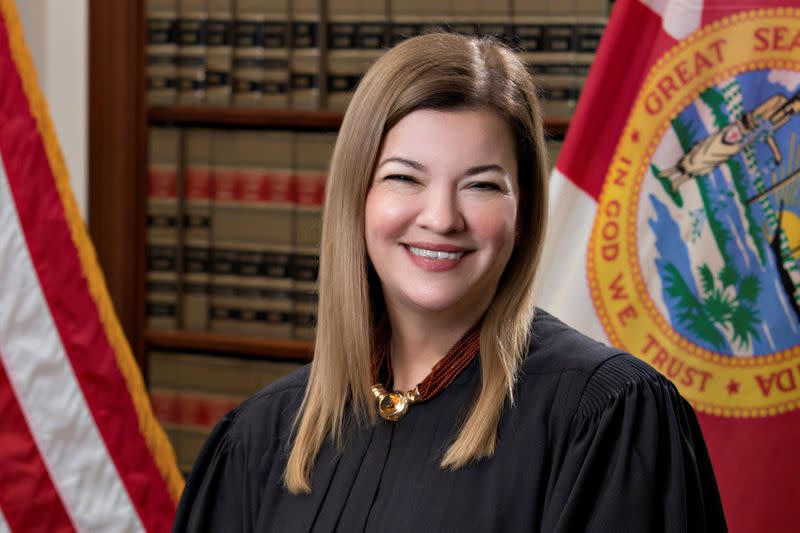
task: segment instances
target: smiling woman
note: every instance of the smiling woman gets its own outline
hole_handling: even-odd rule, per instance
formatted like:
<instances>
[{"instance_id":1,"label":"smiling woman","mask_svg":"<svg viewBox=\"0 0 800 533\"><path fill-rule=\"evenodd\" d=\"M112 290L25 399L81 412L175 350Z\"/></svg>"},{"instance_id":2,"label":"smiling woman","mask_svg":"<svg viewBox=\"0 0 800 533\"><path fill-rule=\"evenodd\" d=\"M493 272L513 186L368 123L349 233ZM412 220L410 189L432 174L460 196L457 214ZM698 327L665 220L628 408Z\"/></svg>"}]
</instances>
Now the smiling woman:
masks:
<instances>
[{"instance_id":1,"label":"smiling woman","mask_svg":"<svg viewBox=\"0 0 800 533\"><path fill-rule=\"evenodd\" d=\"M392 330L391 347L394 388L408 391L422 381L442 356L484 314L496 292L497 286L514 247L519 198L514 137L507 121L495 112L487 109L448 111L421 108L408 114L387 133L378 156L378 164L366 199L365 218L365 237L368 255L378 277Z\"/></svg>"},{"instance_id":2,"label":"smiling woman","mask_svg":"<svg viewBox=\"0 0 800 533\"><path fill-rule=\"evenodd\" d=\"M379 59L362 80L345 115L333 157L326 192L320 263L318 325L313 364L270 386L227 415L216 428L197 461L180 504L174 531L553 531L723 531L725 524L710 463L693 411L666 379L636 358L590 340L535 307L531 291L544 235L547 191L544 137L536 90L523 62L495 39L433 34L406 40Z\"/></svg>"}]
</instances>

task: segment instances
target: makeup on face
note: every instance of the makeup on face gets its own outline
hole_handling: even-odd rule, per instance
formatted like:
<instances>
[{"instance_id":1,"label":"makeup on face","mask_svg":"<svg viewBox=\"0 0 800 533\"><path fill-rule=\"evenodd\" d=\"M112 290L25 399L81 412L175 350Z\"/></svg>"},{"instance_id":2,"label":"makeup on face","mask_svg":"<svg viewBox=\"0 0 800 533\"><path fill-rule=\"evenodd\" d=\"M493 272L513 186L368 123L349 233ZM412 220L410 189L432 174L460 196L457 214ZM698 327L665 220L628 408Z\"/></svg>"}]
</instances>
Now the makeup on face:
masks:
<instances>
[{"instance_id":1,"label":"makeup on face","mask_svg":"<svg viewBox=\"0 0 800 533\"><path fill-rule=\"evenodd\" d=\"M380 279L387 304L410 312L474 313L476 308L488 306L514 247L519 192L513 134L507 122L494 112L486 110L468 110L446 111L422 109L412 112L399 121L385 136L366 203L365 236L369 257Z\"/></svg>"}]
</instances>

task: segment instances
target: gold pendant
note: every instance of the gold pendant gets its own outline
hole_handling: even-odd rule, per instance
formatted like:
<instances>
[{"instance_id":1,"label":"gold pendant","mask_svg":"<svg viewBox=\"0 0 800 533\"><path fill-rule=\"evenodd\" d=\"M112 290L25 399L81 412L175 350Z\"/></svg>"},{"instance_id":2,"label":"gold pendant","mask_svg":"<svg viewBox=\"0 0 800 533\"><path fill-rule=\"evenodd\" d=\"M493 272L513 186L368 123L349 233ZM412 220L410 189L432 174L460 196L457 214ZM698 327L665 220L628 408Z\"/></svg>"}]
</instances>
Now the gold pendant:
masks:
<instances>
[{"instance_id":1,"label":"gold pendant","mask_svg":"<svg viewBox=\"0 0 800 533\"><path fill-rule=\"evenodd\" d=\"M416 388L406 393L402 393L398 391L387 391L382 384L374 384L371 389L378 401L378 410L381 417L390 421L397 421L405 415L409 408L409 406L419 400L419 390Z\"/></svg>"}]
</instances>

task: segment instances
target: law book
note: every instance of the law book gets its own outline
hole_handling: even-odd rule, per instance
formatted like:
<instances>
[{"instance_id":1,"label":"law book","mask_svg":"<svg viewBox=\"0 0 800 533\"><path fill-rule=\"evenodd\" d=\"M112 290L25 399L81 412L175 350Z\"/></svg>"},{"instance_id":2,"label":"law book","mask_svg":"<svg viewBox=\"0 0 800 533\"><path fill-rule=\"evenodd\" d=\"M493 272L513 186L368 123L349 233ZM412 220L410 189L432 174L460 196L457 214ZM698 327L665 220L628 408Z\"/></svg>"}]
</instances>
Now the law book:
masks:
<instances>
[{"instance_id":1,"label":"law book","mask_svg":"<svg viewBox=\"0 0 800 533\"><path fill-rule=\"evenodd\" d=\"M219 394L211 394L197 391L166 388L151 388L150 393L151 404L155 415L162 424L189 426L210 430L220 418L240 404L247 397Z\"/></svg>"},{"instance_id":2,"label":"law book","mask_svg":"<svg viewBox=\"0 0 800 533\"><path fill-rule=\"evenodd\" d=\"M211 394L220 396L239 397L247 397L276 380L301 367L303 363L260 358L251 358L216 355L199 352L175 352L154 350L149 353L148 366L149 378L148 382L151 390L164 390Z\"/></svg>"},{"instance_id":3,"label":"law book","mask_svg":"<svg viewBox=\"0 0 800 533\"><path fill-rule=\"evenodd\" d=\"M545 90L545 98L543 102L543 112L546 117L567 118L572 116L576 105L580 86L577 74L577 42L576 37L577 19L573 16L551 18L544 28L543 47L544 55L539 63L542 67L540 78Z\"/></svg>"},{"instance_id":4,"label":"law book","mask_svg":"<svg viewBox=\"0 0 800 533\"><path fill-rule=\"evenodd\" d=\"M211 171L212 175L211 208L214 218L211 225L210 250L210 267L211 271L208 316L208 326L210 331L237 334L237 322L227 319L227 307L221 305L224 301L222 297L228 288L237 286L238 250L235 244L225 241L217 227L220 223L225 227L232 225L227 219L234 220L238 203L237 130L219 130L214 133L211 155Z\"/></svg>"},{"instance_id":5,"label":"law book","mask_svg":"<svg viewBox=\"0 0 800 533\"><path fill-rule=\"evenodd\" d=\"M211 206L211 159L213 131L206 129L190 129L185 131L184 150L185 170L184 170L182 211L183 229L181 280L182 288L180 303L180 329L196 331L204 331L208 329L208 323L211 263L210 258L212 213Z\"/></svg>"},{"instance_id":6,"label":"law book","mask_svg":"<svg viewBox=\"0 0 800 533\"><path fill-rule=\"evenodd\" d=\"M607 18L610 13L610 9L613 4L613 0L576 0L576 13L579 18L602 18L607 20Z\"/></svg>"},{"instance_id":7,"label":"law book","mask_svg":"<svg viewBox=\"0 0 800 533\"><path fill-rule=\"evenodd\" d=\"M511 0L504 0L496 2L484 2L480 0L471 0L472 11L478 21L478 33L484 35L491 35L512 46L517 46L514 37L512 10Z\"/></svg>"},{"instance_id":8,"label":"law book","mask_svg":"<svg viewBox=\"0 0 800 533\"><path fill-rule=\"evenodd\" d=\"M327 39L327 108L335 110L345 110L358 82L366 71L382 53L387 42L388 21L387 16L387 3L383 0L329 0L328 5L329 11Z\"/></svg>"},{"instance_id":9,"label":"law book","mask_svg":"<svg viewBox=\"0 0 800 533\"><path fill-rule=\"evenodd\" d=\"M577 62L589 65L592 63L607 23L607 18L599 16L597 17L585 17L579 18L575 28L575 42L576 58Z\"/></svg>"},{"instance_id":10,"label":"law book","mask_svg":"<svg viewBox=\"0 0 800 533\"><path fill-rule=\"evenodd\" d=\"M175 103L177 95L178 78L177 55L178 51L177 32L178 19L177 0L147 0L147 45L146 50L147 64L146 69L147 91L146 96L148 105L169 105Z\"/></svg>"},{"instance_id":11,"label":"law book","mask_svg":"<svg viewBox=\"0 0 800 533\"><path fill-rule=\"evenodd\" d=\"M294 306L294 336L298 339L313 340L315 333L317 298L317 284L322 216L322 210L328 169L336 138L334 134L318 133L298 133L295 138L296 142L294 170L294 178L296 190L296 200L294 250L291 269L294 282L294 289L292 297Z\"/></svg>"},{"instance_id":12,"label":"law book","mask_svg":"<svg viewBox=\"0 0 800 533\"><path fill-rule=\"evenodd\" d=\"M263 42L265 59L264 84L264 95L263 106L274 109L288 109L290 104L290 95L289 38L290 29L289 18L289 0L266 0L265 8L264 42Z\"/></svg>"},{"instance_id":13,"label":"law book","mask_svg":"<svg viewBox=\"0 0 800 533\"><path fill-rule=\"evenodd\" d=\"M355 88L361 74L361 67L359 63L359 52L357 44L357 33L360 26L361 18L359 10L361 0L328 0L327 57L327 96L326 107L333 110L345 110L351 93Z\"/></svg>"},{"instance_id":14,"label":"law book","mask_svg":"<svg viewBox=\"0 0 800 533\"><path fill-rule=\"evenodd\" d=\"M266 60L264 46L264 36L265 14L262 0L237 0L235 4L232 101L234 105L248 107L259 107L263 105L265 81L265 66Z\"/></svg>"},{"instance_id":15,"label":"law book","mask_svg":"<svg viewBox=\"0 0 800 533\"><path fill-rule=\"evenodd\" d=\"M540 2L533 0L525 0L513 3L514 23L516 37L523 61L527 64L542 95L542 109L546 118L565 118L571 116L577 101L577 95L579 88L576 73L577 48L576 33L576 19L575 11L578 0Z\"/></svg>"},{"instance_id":16,"label":"law book","mask_svg":"<svg viewBox=\"0 0 800 533\"><path fill-rule=\"evenodd\" d=\"M146 241L147 245L146 296L146 309L147 325L149 329L171 330L177 328L178 273L177 269L178 259L178 186L180 131L174 128L153 127L149 131L148 151L149 155Z\"/></svg>"},{"instance_id":17,"label":"law book","mask_svg":"<svg viewBox=\"0 0 800 533\"><path fill-rule=\"evenodd\" d=\"M543 113L546 118L555 118L559 119L568 118L573 114L580 88L577 73L580 69L574 61L565 60L562 56L545 54L537 58L535 62L529 65L529 69L541 90L543 97L541 101Z\"/></svg>"},{"instance_id":18,"label":"law book","mask_svg":"<svg viewBox=\"0 0 800 533\"><path fill-rule=\"evenodd\" d=\"M320 31L321 13L319 0L292 0L290 6L291 30L290 59L290 106L295 109L318 109L321 103L320 78Z\"/></svg>"},{"instance_id":19,"label":"law book","mask_svg":"<svg viewBox=\"0 0 800 533\"><path fill-rule=\"evenodd\" d=\"M189 471L210 431L219 419L245 399L276 380L301 367L300 363L261 359L251 359L204 354L157 351L150 351L149 356L148 372L151 402L156 416L163 426L174 447L181 470L185 472Z\"/></svg>"},{"instance_id":20,"label":"law book","mask_svg":"<svg viewBox=\"0 0 800 533\"><path fill-rule=\"evenodd\" d=\"M481 11L475 0L464 0L458 2L458 4L453 6L451 16L447 22L447 28L451 31L462 35L471 36L476 36L480 34L479 26L480 18L476 11Z\"/></svg>"},{"instance_id":21,"label":"law book","mask_svg":"<svg viewBox=\"0 0 800 533\"><path fill-rule=\"evenodd\" d=\"M513 0L511 8L514 39L521 57L528 65L532 64L543 50L543 41L544 27L548 18L548 14L545 3L540 0Z\"/></svg>"},{"instance_id":22,"label":"law book","mask_svg":"<svg viewBox=\"0 0 800 533\"><path fill-rule=\"evenodd\" d=\"M546 105L547 92L542 79L541 63L544 55L544 39L545 27L548 20L547 3L540 0L515 0L512 4L512 20L516 45L519 51L519 56L525 63L533 78L540 95L540 101L543 109Z\"/></svg>"},{"instance_id":23,"label":"law book","mask_svg":"<svg viewBox=\"0 0 800 533\"><path fill-rule=\"evenodd\" d=\"M219 177L215 175L214 220L212 226L212 264L211 329L220 332L282 338L292 338L291 295L292 282L289 271L292 249L293 219L293 203L291 133L284 131L253 131L243 130L232 133L235 140L235 173L227 177L233 183L221 183Z\"/></svg>"},{"instance_id":24,"label":"law book","mask_svg":"<svg viewBox=\"0 0 800 533\"><path fill-rule=\"evenodd\" d=\"M509 42L513 34L512 19L512 10L510 0L500 0L493 2L486 2L482 0L459 0L453 7L453 14L449 25L451 30L464 35L492 35L505 42Z\"/></svg>"},{"instance_id":25,"label":"law book","mask_svg":"<svg viewBox=\"0 0 800 533\"><path fill-rule=\"evenodd\" d=\"M206 94L206 70L208 7L207 0L179 0L178 41L178 75L179 79L178 96L178 102L182 104L200 104L204 102Z\"/></svg>"},{"instance_id":26,"label":"law book","mask_svg":"<svg viewBox=\"0 0 800 533\"><path fill-rule=\"evenodd\" d=\"M208 438L210 431L204 428L188 426L184 426L162 423L163 428L174 450L180 471L186 478L190 473L196 459L199 455L200 451Z\"/></svg>"},{"instance_id":27,"label":"law book","mask_svg":"<svg viewBox=\"0 0 800 533\"><path fill-rule=\"evenodd\" d=\"M189 472L211 430L216 422L246 399L238 396L217 395L169 389L150 389L150 401L156 418L164 429L174 449L180 470L185 474Z\"/></svg>"},{"instance_id":28,"label":"law book","mask_svg":"<svg viewBox=\"0 0 800 533\"><path fill-rule=\"evenodd\" d=\"M454 11L449 0L409 0L402 2L390 2L389 15L391 27L390 32L390 45L393 46L403 40L429 31L446 29L452 20Z\"/></svg>"},{"instance_id":29,"label":"law book","mask_svg":"<svg viewBox=\"0 0 800 533\"><path fill-rule=\"evenodd\" d=\"M230 104L232 96L233 42L233 0L208 0L207 46L206 69L206 103L210 105L225 106Z\"/></svg>"}]
</instances>

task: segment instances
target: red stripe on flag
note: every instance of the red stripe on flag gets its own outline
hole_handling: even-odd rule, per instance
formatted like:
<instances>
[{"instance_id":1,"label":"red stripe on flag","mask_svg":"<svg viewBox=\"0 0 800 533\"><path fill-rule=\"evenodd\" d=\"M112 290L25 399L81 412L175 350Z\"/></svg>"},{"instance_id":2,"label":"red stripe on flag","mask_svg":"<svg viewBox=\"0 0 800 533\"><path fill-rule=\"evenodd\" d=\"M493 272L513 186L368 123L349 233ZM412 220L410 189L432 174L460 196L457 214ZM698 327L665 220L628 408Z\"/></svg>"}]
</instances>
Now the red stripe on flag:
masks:
<instances>
[{"instance_id":1,"label":"red stripe on flag","mask_svg":"<svg viewBox=\"0 0 800 533\"><path fill-rule=\"evenodd\" d=\"M0 148L26 240L43 292L50 308L62 342L96 424L142 522L148 531L169 531L175 507L138 425L138 417L124 379L116 363L116 357L103 328L96 306L90 295L79 256L72 239L42 140L11 55L5 24L0 24L0 119Z\"/></svg>"},{"instance_id":2,"label":"red stripe on flag","mask_svg":"<svg viewBox=\"0 0 800 533\"><path fill-rule=\"evenodd\" d=\"M796 1L790 0L758 0L757 4L752 0L704 0L701 22L701 27L734 13L753 10L758 6L759 9L773 7L780 7L784 8L791 7L797 7Z\"/></svg>"},{"instance_id":3,"label":"red stripe on flag","mask_svg":"<svg viewBox=\"0 0 800 533\"><path fill-rule=\"evenodd\" d=\"M40 531L45 524L48 532L71 532L75 530L40 454L8 378L2 358L0 357L0 435L0 488L0 507L8 524L12 531Z\"/></svg>"},{"instance_id":4,"label":"red stripe on flag","mask_svg":"<svg viewBox=\"0 0 800 533\"><path fill-rule=\"evenodd\" d=\"M620 0L616 5L603 36L573 117L556 166L566 176L593 198L598 199L611 160L643 80L655 60L677 42L662 30L660 16L637 0ZM648 46L638 46L634 36L647 37ZM608 87L609 80L614 80L614 87Z\"/></svg>"},{"instance_id":5,"label":"red stripe on flag","mask_svg":"<svg viewBox=\"0 0 800 533\"><path fill-rule=\"evenodd\" d=\"M749 532L783 532L796 531L797 524L793 514L800 500L800 464L797 459L797 447L800 442L800 411L796 410L789 413L772 417L747 419L723 418L697 413L711 456L728 524L732 531Z\"/></svg>"}]
</instances>

